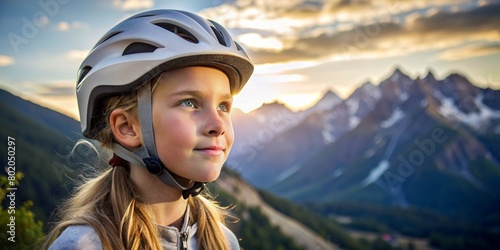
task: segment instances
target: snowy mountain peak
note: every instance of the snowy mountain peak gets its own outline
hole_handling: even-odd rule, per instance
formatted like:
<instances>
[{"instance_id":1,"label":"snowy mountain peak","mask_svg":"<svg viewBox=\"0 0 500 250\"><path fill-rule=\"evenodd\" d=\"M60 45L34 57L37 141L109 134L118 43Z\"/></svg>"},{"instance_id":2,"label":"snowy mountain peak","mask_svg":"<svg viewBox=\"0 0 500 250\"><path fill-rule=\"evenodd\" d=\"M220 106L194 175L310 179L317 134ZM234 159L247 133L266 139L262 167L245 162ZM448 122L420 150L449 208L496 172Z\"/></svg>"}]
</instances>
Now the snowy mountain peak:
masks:
<instances>
[{"instance_id":1,"label":"snowy mountain peak","mask_svg":"<svg viewBox=\"0 0 500 250\"><path fill-rule=\"evenodd\" d=\"M342 102L342 99L336 94L331 90L328 90L316 104L309 109L307 110L310 112L314 112L323 111L331 109L336 105L341 102Z\"/></svg>"}]
</instances>

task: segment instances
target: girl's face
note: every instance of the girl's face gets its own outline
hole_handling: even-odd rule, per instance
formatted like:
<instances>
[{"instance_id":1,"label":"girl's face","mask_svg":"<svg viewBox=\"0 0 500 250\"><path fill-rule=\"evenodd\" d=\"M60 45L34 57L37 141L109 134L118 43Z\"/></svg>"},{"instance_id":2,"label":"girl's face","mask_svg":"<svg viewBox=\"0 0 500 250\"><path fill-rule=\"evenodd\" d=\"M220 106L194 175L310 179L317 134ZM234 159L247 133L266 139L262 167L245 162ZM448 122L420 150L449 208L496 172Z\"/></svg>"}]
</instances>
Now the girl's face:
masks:
<instances>
[{"instance_id":1,"label":"girl's face","mask_svg":"<svg viewBox=\"0 0 500 250\"><path fill-rule=\"evenodd\" d=\"M201 182L211 182L217 178L233 144L234 134L230 114L232 99L228 77L222 71L207 67L186 67L164 73L153 93L152 108L154 132L158 154L160 159L171 172L186 179Z\"/></svg>"}]
</instances>

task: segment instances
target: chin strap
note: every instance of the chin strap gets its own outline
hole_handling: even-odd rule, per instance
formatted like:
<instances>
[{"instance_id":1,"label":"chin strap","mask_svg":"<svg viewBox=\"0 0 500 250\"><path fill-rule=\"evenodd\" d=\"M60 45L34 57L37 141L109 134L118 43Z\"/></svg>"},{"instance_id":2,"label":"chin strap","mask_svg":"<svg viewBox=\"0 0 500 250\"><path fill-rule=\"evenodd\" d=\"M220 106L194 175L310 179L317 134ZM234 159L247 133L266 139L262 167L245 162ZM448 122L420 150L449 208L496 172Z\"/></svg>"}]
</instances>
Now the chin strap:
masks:
<instances>
[{"instance_id":1,"label":"chin strap","mask_svg":"<svg viewBox=\"0 0 500 250\"><path fill-rule=\"evenodd\" d=\"M137 94L139 119L141 126L144 144L145 144L138 149L132 152L120 145L116 143L113 144L112 149L115 154L125 160L135 165L146 167L149 172L155 175L166 185L182 190L183 199L187 199L190 195L194 197L202 192L205 187L205 183L200 182L196 182L190 187L186 187L179 184L172 175L170 171L166 168L157 155L152 119L151 84L149 82L139 89Z\"/></svg>"}]
</instances>

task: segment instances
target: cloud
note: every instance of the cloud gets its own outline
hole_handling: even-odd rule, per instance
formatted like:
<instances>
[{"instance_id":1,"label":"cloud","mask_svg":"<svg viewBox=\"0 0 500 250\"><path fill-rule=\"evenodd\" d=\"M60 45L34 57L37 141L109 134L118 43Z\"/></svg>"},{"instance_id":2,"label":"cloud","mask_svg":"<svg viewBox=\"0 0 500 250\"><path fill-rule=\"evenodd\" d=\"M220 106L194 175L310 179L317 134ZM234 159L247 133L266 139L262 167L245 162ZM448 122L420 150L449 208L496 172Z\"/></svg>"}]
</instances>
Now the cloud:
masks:
<instances>
[{"instance_id":1,"label":"cloud","mask_svg":"<svg viewBox=\"0 0 500 250\"><path fill-rule=\"evenodd\" d=\"M258 83L274 83L272 84L279 83L283 83L302 82L306 82L308 79L306 75L296 74L279 74L267 75L257 74L253 76L253 81L254 81Z\"/></svg>"},{"instance_id":2,"label":"cloud","mask_svg":"<svg viewBox=\"0 0 500 250\"><path fill-rule=\"evenodd\" d=\"M438 55L438 59L449 61L459 60L473 57L482 56L498 53L500 53L500 43L494 43L490 44L484 44L480 45L474 44L446 50Z\"/></svg>"},{"instance_id":3,"label":"cloud","mask_svg":"<svg viewBox=\"0 0 500 250\"><path fill-rule=\"evenodd\" d=\"M123 10L127 10L125 11L132 10L137 10L150 8L154 6L154 1L152 0L114 0L114 5Z\"/></svg>"},{"instance_id":4,"label":"cloud","mask_svg":"<svg viewBox=\"0 0 500 250\"><path fill-rule=\"evenodd\" d=\"M41 96L50 97L63 97L76 96L75 91L76 93L75 87L75 83L71 81L57 81L47 84L38 84L38 86L36 90L36 94Z\"/></svg>"},{"instance_id":5,"label":"cloud","mask_svg":"<svg viewBox=\"0 0 500 250\"><path fill-rule=\"evenodd\" d=\"M10 57L11 56L0 55L0 67L3 67L13 65L15 61L14 58Z\"/></svg>"},{"instance_id":6,"label":"cloud","mask_svg":"<svg viewBox=\"0 0 500 250\"><path fill-rule=\"evenodd\" d=\"M68 21L63 21L58 23L57 28L60 31L65 32L73 29L84 28L88 27L88 25L86 23L78 21L66 22Z\"/></svg>"},{"instance_id":7,"label":"cloud","mask_svg":"<svg viewBox=\"0 0 500 250\"><path fill-rule=\"evenodd\" d=\"M316 60L306 61L299 61L295 61L286 63L273 63L259 64L255 66L255 73L258 74L270 74L281 73L289 71L294 70L309 68L317 66L321 63Z\"/></svg>"},{"instance_id":8,"label":"cloud","mask_svg":"<svg viewBox=\"0 0 500 250\"><path fill-rule=\"evenodd\" d=\"M317 27L315 32L296 32L296 36L275 35L275 39L281 39L283 45L281 50L271 50L255 46L249 46L250 54L256 63L273 63L300 60L315 60L319 59L342 60L381 58L395 56L402 56L417 52L429 50L442 50L447 48L461 46L475 42L500 42L500 14L500 4L483 5L476 8L452 12L435 9L419 14L415 12L410 15L405 23L393 18L383 18L379 20L374 20L368 24L357 24L352 27L339 30L337 24L333 23L329 26ZM485 51L474 50L469 52L485 53Z\"/></svg>"},{"instance_id":9,"label":"cloud","mask_svg":"<svg viewBox=\"0 0 500 250\"><path fill-rule=\"evenodd\" d=\"M336 58L336 60L351 59L355 57L361 57L366 58L366 53L387 54L387 49L395 50L394 45L390 43L390 39L404 33L404 29L401 25L393 23L380 23L376 24L359 26L349 30L337 32L332 34L326 32L314 37L308 37L297 39L292 46L277 53L265 50L253 50L250 54L257 63L273 63L300 60L318 60L330 58ZM389 40L389 42L384 42L384 40Z\"/></svg>"},{"instance_id":10,"label":"cloud","mask_svg":"<svg viewBox=\"0 0 500 250\"><path fill-rule=\"evenodd\" d=\"M65 53L67 58L68 58L71 60L83 61L85 59L89 52L88 50L71 50Z\"/></svg>"},{"instance_id":11,"label":"cloud","mask_svg":"<svg viewBox=\"0 0 500 250\"><path fill-rule=\"evenodd\" d=\"M500 5L497 0L491 1L484 0L476 3L466 0L418 0L412 1L390 0L301 0L279 1L255 1L239 0L232 4L225 4L212 8L203 10L200 14L210 19L214 19L230 29L238 41L242 43L257 64L316 60L335 61L402 56L428 50L441 50L475 42L492 42L499 41Z\"/></svg>"},{"instance_id":12,"label":"cloud","mask_svg":"<svg viewBox=\"0 0 500 250\"><path fill-rule=\"evenodd\" d=\"M412 26L415 30L415 32L438 32L445 35L452 34L475 33L483 31L492 31L496 32L500 30L499 22L500 24L500 4L493 4L489 5L484 5L469 11L455 12L450 13L448 12L439 12L431 16L419 18L415 20Z\"/></svg>"},{"instance_id":13,"label":"cloud","mask_svg":"<svg viewBox=\"0 0 500 250\"><path fill-rule=\"evenodd\" d=\"M245 33L247 34L243 34L238 37L238 41L239 41L249 47L256 48L254 49L259 49L271 51L279 51L283 49L283 44L280 40L275 37L264 37L261 35L257 33Z\"/></svg>"},{"instance_id":14,"label":"cloud","mask_svg":"<svg viewBox=\"0 0 500 250\"><path fill-rule=\"evenodd\" d=\"M49 83L38 83L35 89L36 91L35 95L38 96L37 101L52 109L53 109L70 116L78 120L79 116L77 103L76 98L76 94L75 83L72 81L67 81L62 80Z\"/></svg>"},{"instance_id":15,"label":"cloud","mask_svg":"<svg viewBox=\"0 0 500 250\"><path fill-rule=\"evenodd\" d=\"M63 31L68 31L70 28L70 26L68 22L62 21L64 22L60 22L58 25L58 30Z\"/></svg>"},{"instance_id":16,"label":"cloud","mask_svg":"<svg viewBox=\"0 0 500 250\"><path fill-rule=\"evenodd\" d=\"M56 81L49 83L45 82L22 81L17 84L15 89L9 84L6 85L6 89L22 98L65 114L78 120L79 118L75 87L75 83L71 81ZM0 85L4 86L5 82L0 81Z\"/></svg>"},{"instance_id":17,"label":"cloud","mask_svg":"<svg viewBox=\"0 0 500 250\"><path fill-rule=\"evenodd\" d=\"M232 4L224 4L213 8L202 10L202 15L222 23L225 27L234 28L272 30L279 34L284 33L296 28L310 28L311 26L338 23L356 23L360 24L372 22L376 19L390 17L394 17L408 12L430 8L442 9L460 5L470 5L470 0L416 0L412 1L406 0L301 0L279 1L256 1L240 0Z\"/></svg>"},{"instance_id":18,"label":"cloud","mask_svg":"<svg viewBox=\"0 0 500 250\"><path fill-rule=\"evenodd\" d=\"M45 15L38 15L36 18L37 25L41 27L45 26L50 23L50 19Z\"/></svg>"}]
</instances>

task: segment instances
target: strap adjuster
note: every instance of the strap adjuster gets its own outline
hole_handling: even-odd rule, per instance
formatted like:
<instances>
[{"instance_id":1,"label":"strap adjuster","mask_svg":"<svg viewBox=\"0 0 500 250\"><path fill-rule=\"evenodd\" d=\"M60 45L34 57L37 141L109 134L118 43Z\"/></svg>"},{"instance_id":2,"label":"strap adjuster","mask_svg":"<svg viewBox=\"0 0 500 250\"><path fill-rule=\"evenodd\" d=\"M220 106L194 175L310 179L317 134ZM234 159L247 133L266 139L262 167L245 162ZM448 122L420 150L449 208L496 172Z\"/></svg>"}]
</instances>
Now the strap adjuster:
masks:
<instances>
[{"instance_id":1,"label":"strap adjuster","mask_svg":"<svg viewBox=\"0 0 500 250\"><path fill-rule=\"evenodd\" d=\"M144 162L148 171L152 174L156 175L160 175L163 171L164 170L164 166L161 162L157 157L151 157L143 159Z\"/></svg>"}]
</instances>

